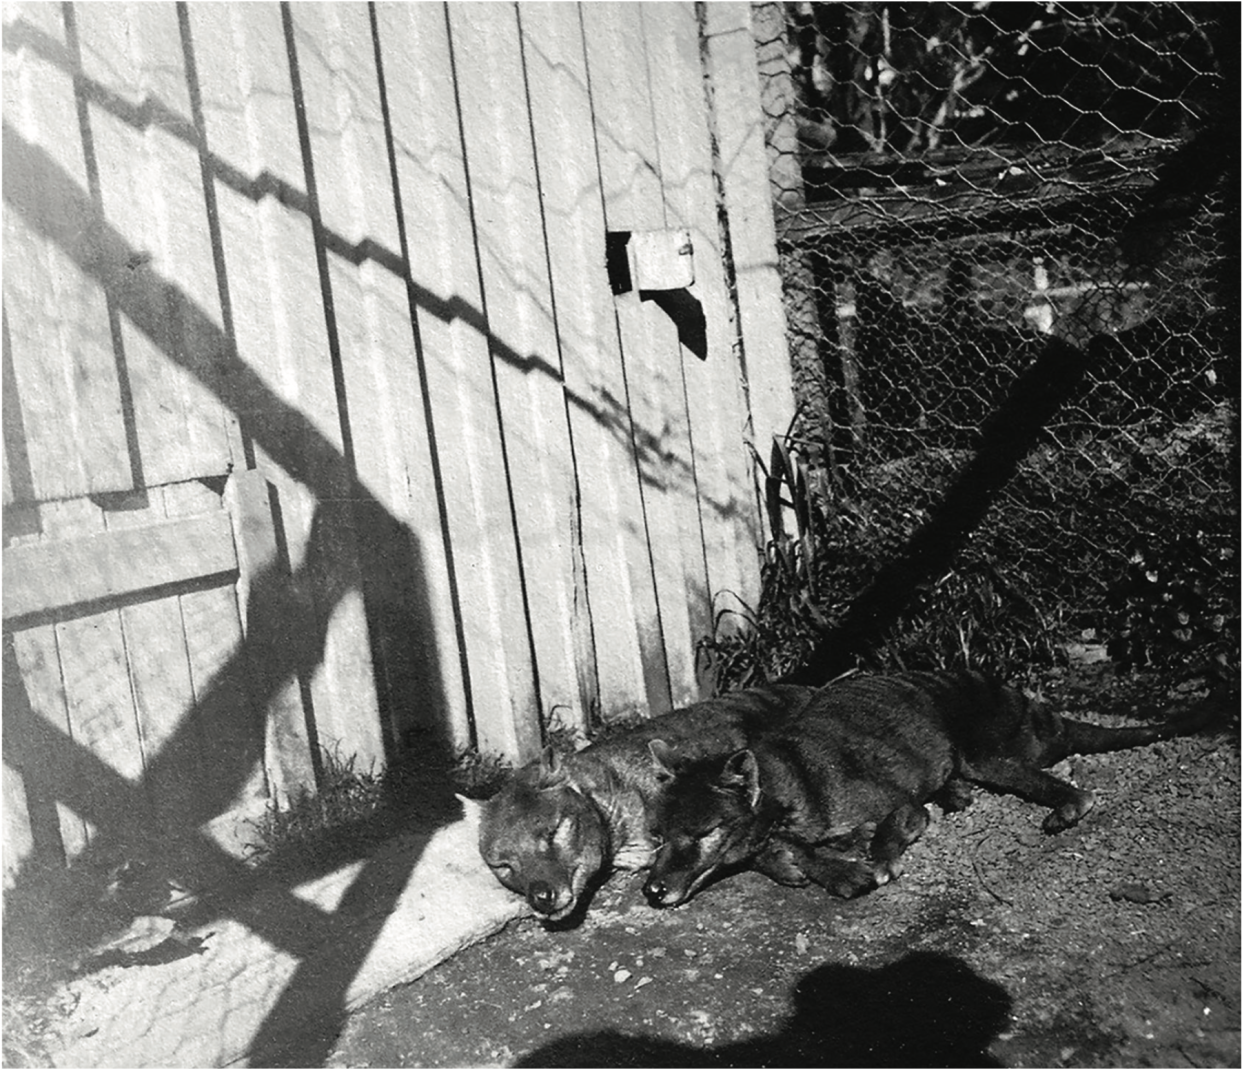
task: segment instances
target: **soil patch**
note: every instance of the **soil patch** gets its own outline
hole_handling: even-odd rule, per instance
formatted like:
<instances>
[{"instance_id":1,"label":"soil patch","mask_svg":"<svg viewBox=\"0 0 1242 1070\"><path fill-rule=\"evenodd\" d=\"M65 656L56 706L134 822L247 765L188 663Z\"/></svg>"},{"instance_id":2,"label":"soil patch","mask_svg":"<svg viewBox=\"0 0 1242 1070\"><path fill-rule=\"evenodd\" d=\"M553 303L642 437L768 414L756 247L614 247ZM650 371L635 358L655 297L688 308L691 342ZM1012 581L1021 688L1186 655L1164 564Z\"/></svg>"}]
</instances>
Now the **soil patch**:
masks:
<instances>
[{"instance_id":1,"label":"soil patch","mask_svg":"<svg viewBox=\"0 0 1242 1070\"><path fill-rule=\"evenodd\" d=\"M1218 732L1121 753L1075 759L1054 770L1097 793L1098 807L1080 826L1052 838L1039 831L1042 810L1013 798L979 793L970 809L937 817L923 840L908 852L903 879L857 901L837 901L817 889L784 889L753 873L712 885L682 908L662 912L645 905L637 875L620 875L600 890L578 927L558 930L528 919L445 963L412 984L387 993L351 1017L328 1060L331 1066L654 1066L666 1065L1239 1066L1239 762L1235 733ZM1072 708L1081 693L1062 684L1058 702Z\"/></svg>"}]
</instances>

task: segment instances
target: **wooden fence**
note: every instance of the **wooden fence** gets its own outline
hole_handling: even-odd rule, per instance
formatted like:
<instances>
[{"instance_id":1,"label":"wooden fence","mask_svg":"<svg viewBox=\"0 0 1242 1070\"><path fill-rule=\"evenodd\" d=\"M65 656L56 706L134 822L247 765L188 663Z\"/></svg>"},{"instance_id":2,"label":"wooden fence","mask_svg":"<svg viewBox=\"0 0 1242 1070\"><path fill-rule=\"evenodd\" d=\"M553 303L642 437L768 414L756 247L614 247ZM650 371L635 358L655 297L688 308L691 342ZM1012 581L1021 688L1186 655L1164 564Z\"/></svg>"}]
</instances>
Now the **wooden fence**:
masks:
<instances>
[{"instance_id":1,"label":"wooden fence","mask_svg":"<svg viewBox=\"0 0 1242 1070\"><path fill-rule=\"evenodd\" d=\"M73 857L91 845L197 828L238 807L312 786L324 750L381 763L406 748L478 747L519 761L533 756L548 726L669 708L697 697L695 646L719 613L756 597L761 530L751 452L784 430L793 412L749 13L745 4L10 3L4 6L4 529L6 882L25 857Z\"/></svg>"}]
</instances>

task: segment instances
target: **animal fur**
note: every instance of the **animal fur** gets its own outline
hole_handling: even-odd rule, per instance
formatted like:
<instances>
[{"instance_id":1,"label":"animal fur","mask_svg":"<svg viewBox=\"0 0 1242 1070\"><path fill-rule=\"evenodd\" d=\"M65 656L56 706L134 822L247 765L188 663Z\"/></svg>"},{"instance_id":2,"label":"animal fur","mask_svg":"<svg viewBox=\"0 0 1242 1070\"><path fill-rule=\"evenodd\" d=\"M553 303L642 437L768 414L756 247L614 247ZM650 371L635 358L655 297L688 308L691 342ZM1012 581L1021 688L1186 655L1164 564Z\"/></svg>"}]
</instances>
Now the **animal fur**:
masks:
<instances>
[{"instance_id":1,"label":"animal fur","mask_svg":"<svg viewBox=\"0 0 1242 1070\"><path fill-rule=\"evenodd\" d=\"M524 896L535 911L554 922L575 912L588 886L611 869L641 869L649 866L655 847L649 823L663 781L647 750L652 739L662 738L670 754L690 761L728 754L744 746L762 726L795 714L815 693L809 688L778 685L729 694L657 717L566 757L546 748L541 758L518 770L495 797L483 804L462 800L478 821L480 854L503 885Z\"/></svg>"},{"instance_id":2,"label":"animal fur","mask_svg":"<svg viewBox=\"0 0 1242 1070\"><path fill-rule=\"evenodd\" d=\"M1112 729L1074 721L976 673L910 673L852 678L821 689L791 717L763 727L733 754L693 760L653 740L652 763L666 783L657 800L652 826L662 843L644 889L655 906L676 906L717 875L750 866L787 885L815 882L843 898L865 892L901 874L901 853L921 836L930 820L925 804L933 799L949 810L969 803L969 783L1013 794L1051 808L1042 825L1051 834L1075 825L1094 807L1095 797L1043 770L1067 756L1129 748L1198 730L1212 714L1206 707L1166 724Z\"/></svg>"}]
</instances>

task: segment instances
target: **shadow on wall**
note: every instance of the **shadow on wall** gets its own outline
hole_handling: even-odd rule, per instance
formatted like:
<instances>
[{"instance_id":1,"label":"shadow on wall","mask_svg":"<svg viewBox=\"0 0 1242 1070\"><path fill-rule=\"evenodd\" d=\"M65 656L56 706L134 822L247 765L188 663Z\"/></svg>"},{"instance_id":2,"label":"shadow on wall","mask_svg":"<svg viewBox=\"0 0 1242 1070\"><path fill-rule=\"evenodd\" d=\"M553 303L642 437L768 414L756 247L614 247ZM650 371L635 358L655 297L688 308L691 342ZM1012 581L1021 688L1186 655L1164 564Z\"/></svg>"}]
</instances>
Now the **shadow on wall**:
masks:
<instances>
[{"instance_id":1,"label":"shadow on wall","mask_svg":"<svg viewBox=\"0 0 1242 1070\"><path fill-rule=\"evenodd\" d=\"M773 1066L796 1067L891 1067L910 1066L997 1067L1003 1065L986 1050L1006 1027L1013 1001L1002 987L977 975L962 960L935 953L916 953L876 970L833 964L822 965L804 976L794 989L794 1013L781 1031L751 1040L707 1049L661 1040L604 1032L562 1037L532 1052L515 1065L528 1067Z\"/></svg>"},{"instance_id":2,"label":"shadow on wall","mask_svg":"<svg viewBox=\"0 0 1242 1070\"><path fill-rule=\"evenodd\" d=\"M537 353L521 353L492 332L485 310L457 296L442 297L416 284L407 254L367 238L356 242L327 228L312 193L313 164L297 62L293 8L279 8L302 155L306 190L265 170L256 177L208 148L190 22L183 4L176 11L191 111L189 116L149 94L136 104L86 72L73 3L46 21L64 23L64 41L19 17L4 26L6 63L25 48L50 65L48 91L71 96L78 122L41 143L24 139L21 126L4 123L4 205L37 247L76 267L75 283L102 292L110 325L127 324L172 365L192 376L239 420L248 469L261 451L268 466L305 487L317 502L297 567L290 565L288 547L253 579L242 644L196 697L194 717L183 717L146 769L144 783L122 775L88 746L38 715L11 647L5 649L4 755L17 769L49 769L33 802L40 861L24 867L6 898L5 926L15 922L14 902L55 906L48 880L93 878L110 893L143 901L121 904L120 921L159 910L169 878L134 862L138 844L157 855L182 836L195 864L242 889L254 874L198 830L203 823L227 811L267 745L265 711L292 682L300 686L322 667L332 615L362 585L381 695L388 695L388 755L415 749L422 770L450 746L443 687L418 535L362 486L349 443L339 446L307 413L272 389L256 365L242 358L228 308L246 273L230 274L214 191L227 189L255 205L269 199L310 222L332 357L341 360L328 264L374 262L406 285L411 319L461 320L486 338L491 356L529 375L561 376L559 365ZM232 916L299 964L253 1044L256 1051L279 1050L288 1065L317 1065L327 1051L308 1037L307 1018L343 1014L348 991L408 878L421 846L414 846L401 873L366 861L335 911L305 902L285 884L259 907L223 896L206 900L196 923ZM198 155L220 314L149 264L150 256L104 211L93 125L114 122L140 133L156 128ZM625 399L601 389L583 397L566 390L566 401L634 453L640 480L659 486L694 476L666 444L664 432L634 425ZM58 821L66 808L93 826L90 844L72 869L40 871L43 854L60 863ZM117 919L80 909L77 926L47 926L68 957L94 942ZM147 786L164 781L185 789L190 801L169 817L169 828L149 828ZM19 399L6 390L5 435L8 460L28 469ZM458 811L449 791L419 782L430 798L419 811L433 825L454 820ZM349 940L326 981L314 960L323 945L344 932ZM699 495L704 505L726 519L739 509L732 495L714 503ZM312 749L317 725L305 687L302 700ZM395 142L384 111L392 175L396 175ZM204 738L200 726L219 722L231 730ZM383 49L372 11L372 43L378 57ZM142 458L131 441L130 467L139 473ZM115 871L143 877L121 886ZM71 169L59 153L62 148L80 162Z\"/></svg>"},{"instance_id":3,"label":"shadow on wall","mask_svg":"<svg viewBox=\"0 0 1242 1070\"><path fill-rule=\"evenodd\" d=\"M58 983L87 948L134 918L164 910L174 881L209 886L190 925L232 916L299 964L253 1042L255 1050L281 1050L288 1065L318 1065L326 1051L305 1026L344 1013L346 994L407 882L423 846L421 839L401 856L400 867L383 869L368 857L335 912L305 901L272 877L276 889L259 907L245 897L256 881L253 871L199 830L201 825L227 811L251 775L264 746L264 711L290 681L308 681L322 664L332 614L357 583L359 554L373 614L388 630L371 648L402 711L388 710L394 730L384 741L394 758L397 731L418 731L422 764L443 766L451 747L446 724L433 715L444 707L418 540L357 481L351 461L297 406L284 402L239 355L229 331L184 290L152 269L135 270L143 256L107 218L96 198L43 147L28 142L5 122L3 204L29 231L77 265L82 278L102 289L110 315L126 321L170 361L190 373L236 416L273 465L312 491L317 500L299 565L292 569L287 554L254 576L243 641L195 698L194 716L182 717L137 781L120 773L89 747L35 712L8 634L4 646L4 758L15 768L39 773L27 798L36 850L5 894L6 983L17 935L37 945L22 960L67 967L50 978ZM59 812L66 808L93 826L90 843L71 869L64 868ZM458 815L450 790L437 784L425 788L419 812L429 827L449 823ZM167 782L185 790L186 802L157 827L149 821L148 787ZM76 54L49 43L51 60L71 75L82 116L96 100ZM344 948L327 980L315 970L314 955L333 938ZM16 393L5 392L5 441L9 459L25 454L12 450ZM22 40L20 19L4 28L5 52L43 39ZM225 725L204 748L201 725ZM173 130L202 150L180 118ZM416 668L420 708L409 701ZM115 611L124 604L113 600L93 607ZM90 128L83 119L80 136L89 145ZM216 267L226 284L222 252ZM306 728L315 746L313 715Z\"/></svg>"}]
</instances>

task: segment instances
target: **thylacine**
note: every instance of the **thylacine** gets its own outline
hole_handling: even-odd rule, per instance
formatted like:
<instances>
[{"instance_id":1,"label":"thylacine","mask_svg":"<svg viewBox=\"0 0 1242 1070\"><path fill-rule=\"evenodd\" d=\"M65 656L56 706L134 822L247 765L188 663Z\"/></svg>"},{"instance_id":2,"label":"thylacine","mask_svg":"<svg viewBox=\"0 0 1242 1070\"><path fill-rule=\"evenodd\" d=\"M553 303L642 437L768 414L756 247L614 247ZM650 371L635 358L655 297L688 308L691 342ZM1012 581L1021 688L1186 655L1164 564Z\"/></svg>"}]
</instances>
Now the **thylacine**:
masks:
<instances>
[{"instance_id":1,"label":"thylacine","mask_svg":"<svg viewBox=\"0 0 1242 1070\"><path fill-rule=\"evenodd\" d=\"M574 754L561 756L546 748L541 758L516 771L496 796L483 803L462 799L467 811L478 820L480 854L501 883L524 896L535 911L554 922L574 913L592 880L611 869L642 869L649 865L656 845L651 837L650 820L663 781L647 750L652 739L663 738L668 753L690 760L729 754L744 746L760 728L794 714L816 694L813 688L775 685L728 694L651 719Z\"/></svg>"},{"instance_id":2,"label":"thylacine","mask_svg":"<svg viewBox=\"0 0 1242 1070\"><path fill-rule=\"evenodd\" d=\"M1043 770L1069 755L1124 749L1196 731L1214 715L1209 703L1169 723L1113 729L1074 721L976 673L912 673L856 677L822 689L793 716L760 729L735 753L690 760L655 740L650 747L658 775L665 781L653 817L654 833L662 842L643 890L658 907L679 905L716 875L751 866L786 884L818 883L841 897L860 894L900 874L903 851L921 836L930 819L925 804L935 799L946 809L959 809L969 801L968 783L1015 794L1051 808L1042 825L1051 834L1076 824L1094 805L1094 797Z\"/></svg>"}]
</instances>

